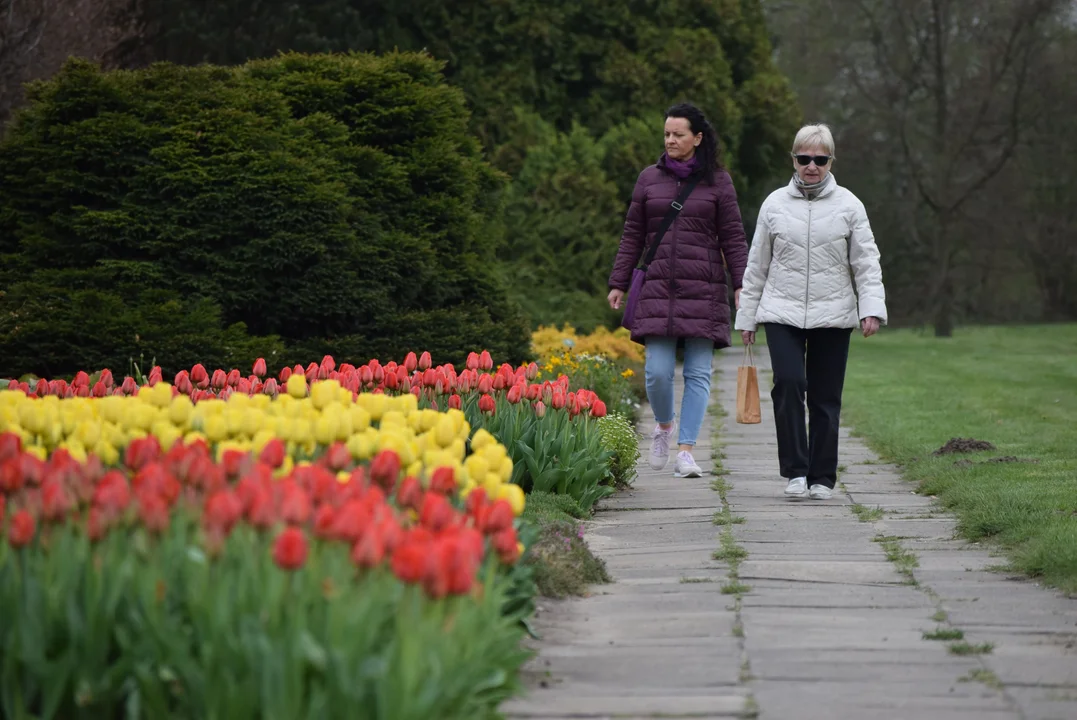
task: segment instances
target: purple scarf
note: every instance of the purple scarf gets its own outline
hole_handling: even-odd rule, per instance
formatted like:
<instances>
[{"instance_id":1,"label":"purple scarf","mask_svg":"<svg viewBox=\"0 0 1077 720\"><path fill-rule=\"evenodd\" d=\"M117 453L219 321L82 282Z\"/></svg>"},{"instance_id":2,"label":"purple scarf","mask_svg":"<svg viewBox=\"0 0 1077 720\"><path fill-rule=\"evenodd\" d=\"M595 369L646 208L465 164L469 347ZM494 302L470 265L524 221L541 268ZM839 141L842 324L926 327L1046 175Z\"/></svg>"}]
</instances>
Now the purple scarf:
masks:
<instances>
[{"instance_id":1,"label":"purple scarf","mask_svg":"<svg viewBox=\"0 0 1077 720\"><path fill-rule=\"evenodd\" d=\"M695 155L687 162L677 160L670 158L667 153L663 157L665 167L681 180L688 178L698 167L698 160Z\"/></svg>"}]
</instances>

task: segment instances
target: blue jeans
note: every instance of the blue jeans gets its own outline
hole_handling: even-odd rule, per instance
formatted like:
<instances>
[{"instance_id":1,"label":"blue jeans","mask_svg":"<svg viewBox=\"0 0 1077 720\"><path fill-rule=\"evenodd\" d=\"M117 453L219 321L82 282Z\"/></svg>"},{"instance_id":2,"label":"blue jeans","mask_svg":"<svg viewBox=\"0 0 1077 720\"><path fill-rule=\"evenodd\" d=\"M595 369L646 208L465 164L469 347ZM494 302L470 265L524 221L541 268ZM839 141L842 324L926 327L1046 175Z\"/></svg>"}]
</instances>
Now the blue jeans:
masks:
<instances>
[{"instance_id":1,"label":"blue jeans","mask_svg":"<svg viewBox=\"0 0 1077 720\"><path fill-rule=\"evenodd\" d=\"M678 444L695 446L709 401L712 361L714 349L713 340L702 338L685 338L683 374L684 382ZM675 375L677 338L651 336L646 338L645 378L648 400L659 424L668 424L674 421L674 379Z\"/></svg>"}]
</instances>

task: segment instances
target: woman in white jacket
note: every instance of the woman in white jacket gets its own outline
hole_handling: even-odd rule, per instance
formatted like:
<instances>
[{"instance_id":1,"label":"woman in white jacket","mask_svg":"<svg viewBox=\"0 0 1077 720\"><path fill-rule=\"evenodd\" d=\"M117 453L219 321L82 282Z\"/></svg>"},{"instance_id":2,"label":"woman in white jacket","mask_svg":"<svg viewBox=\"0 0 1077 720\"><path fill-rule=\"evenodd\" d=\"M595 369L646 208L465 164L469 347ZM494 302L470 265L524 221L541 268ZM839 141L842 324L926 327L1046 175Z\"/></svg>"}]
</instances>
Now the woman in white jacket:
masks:
<instances>
[{"instance_id":1,"label":"woman in white jacket","mask_svg":"<svg viewBox=\"0 0 1077 720\"><path fill-rule=\"evenodd\" d=\"M786 496L829 500L837 478L839 415L851 333L858 325L865 337L875 334L887 317L879 254L863 204L849 191L839 185L830 170L835 156L833 136L826 125L809 125L799 130L793 145L794 176L788 185L770 194L761 207L745 273L735 326L747 346L754 343L757 326L764 326L774 374L773 398L781 475L788 480ZM804 405L807 396L809 428L805 426Z\"/></svg>"}]
</instances>

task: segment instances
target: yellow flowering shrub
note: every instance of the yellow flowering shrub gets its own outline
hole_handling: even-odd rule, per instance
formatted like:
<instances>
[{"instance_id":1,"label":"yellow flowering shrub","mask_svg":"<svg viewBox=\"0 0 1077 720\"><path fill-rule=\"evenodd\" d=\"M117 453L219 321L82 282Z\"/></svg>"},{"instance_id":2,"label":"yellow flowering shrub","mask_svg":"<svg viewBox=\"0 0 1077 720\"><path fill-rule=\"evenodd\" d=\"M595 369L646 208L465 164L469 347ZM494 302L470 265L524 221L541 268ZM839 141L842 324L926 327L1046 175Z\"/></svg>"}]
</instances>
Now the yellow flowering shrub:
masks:
<instances>
[{"instance_id":1,"label":"yellow flowering shrub","mask_svg":"<svg viewBox=\"0 0 1077 720\"><path fill-rule=\"evenodd\" d=\"M540 326L532 335L532 350L538 358L545 359L566 353L578 355L604 355L615 360L625 360L640 364L644 359L644 346L633 342L627 329L621 328L612 331L604 327L599 327L589 335L578 335L574 327L567 324L560 329L550 326Z\"/></svg>"}]
</instances>

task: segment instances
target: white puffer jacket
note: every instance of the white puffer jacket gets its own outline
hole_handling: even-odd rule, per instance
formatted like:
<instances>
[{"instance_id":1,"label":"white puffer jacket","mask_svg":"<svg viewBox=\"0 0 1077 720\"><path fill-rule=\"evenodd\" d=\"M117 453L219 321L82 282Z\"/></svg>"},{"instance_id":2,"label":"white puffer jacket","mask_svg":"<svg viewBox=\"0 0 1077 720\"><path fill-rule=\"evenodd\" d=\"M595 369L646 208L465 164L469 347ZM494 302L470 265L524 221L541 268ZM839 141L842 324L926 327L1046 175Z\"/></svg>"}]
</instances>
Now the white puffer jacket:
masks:
<instances>
[{"instance_id":1,"label":"white puffer jacket","mask_svg":"<svg viewBox=\"0 0 1077 720\"><path fill-rule=\"evenodd\" d=\"M762 205L750 251L735 324L735 329L755 331L761 323L783 324L801 328L857 328L861 319L875 316L885 325L887 315L879 254L863 204L832 177L815 199L808 200L793 182L771 194Z\"/></svg>"}]
</instances>

